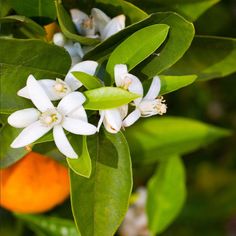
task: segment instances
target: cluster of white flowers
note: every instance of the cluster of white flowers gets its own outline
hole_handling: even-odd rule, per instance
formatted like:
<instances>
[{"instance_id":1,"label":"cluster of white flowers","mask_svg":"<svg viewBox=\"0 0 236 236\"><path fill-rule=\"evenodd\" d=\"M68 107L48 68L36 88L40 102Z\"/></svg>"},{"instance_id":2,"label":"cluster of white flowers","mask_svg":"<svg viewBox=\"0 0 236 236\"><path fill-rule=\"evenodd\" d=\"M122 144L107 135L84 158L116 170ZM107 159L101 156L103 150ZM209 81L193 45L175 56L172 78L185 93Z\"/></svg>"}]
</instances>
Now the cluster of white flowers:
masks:
<instances>
[{"instance_id":1,"label":"cluster of white flowers","mask_svg":"<svg viewBox=\"0 0 236 236\"><path fill-rule=\"evenodd\" d=\"M23 130L13 142L10 147L17 148L26 146L34 142L52 129L55 143L61 153L70 158L77 158L78 156L69 142L63 129L71 133L79 135L91 135L98 132L102 122L109 133L118 133L122 127L127 127L131 125L141 117L146 117L158 114L161 115L166 112L166 106L162 97L158 97L160 89L160 80L158 76L154 77L148 93L143 98L143 89L142 84L137 77L129 73L126 65L122 64L115 65L114 74L116 86L140 95L140 97L135 100L130 104L136 108L128 115L128 104L122 106L117 108L99 111L100 115L100 119L97 127L89 123L83 104L86 99L84 95L76 90L83 85L80 81L73 76L72 72L78 71L86 73L93 76L97 70L98 63L94 61L83 61L73 66L66 75L64 81L58 78L55 80L48 79L36 80L32 74L28 77L26 86L18 91L18 95L25 98L30 99L36 108L29 108L17 111L10 115L7 122L12 126L18 128L24 128ZM56 108L51 101L59 101Z\"/></svg>"},{"instance_id":2,"label":"cluster of white flowers","mask_svg":"<svg viewBox=\"0 0 236 236\"><path fill-rule=\"evenodd\" d=\"M102 42L114 34L125 28L125 17L123 14L117 16L112 19L99 9L93 8L91 11L91 15L89 16L85 13L77 9L71 9L70 11L73 22L76 28L78 33L83 36L90 38L99 38ZM68 39L60 32L54 34L53 39L53 43L58 46L64 47L70 55L72 60L72 65L74 65L82 60L84 54L92 48L91 46L87 46L82 47L79 42L74 42Z\"/></svg>"}]
</instances>

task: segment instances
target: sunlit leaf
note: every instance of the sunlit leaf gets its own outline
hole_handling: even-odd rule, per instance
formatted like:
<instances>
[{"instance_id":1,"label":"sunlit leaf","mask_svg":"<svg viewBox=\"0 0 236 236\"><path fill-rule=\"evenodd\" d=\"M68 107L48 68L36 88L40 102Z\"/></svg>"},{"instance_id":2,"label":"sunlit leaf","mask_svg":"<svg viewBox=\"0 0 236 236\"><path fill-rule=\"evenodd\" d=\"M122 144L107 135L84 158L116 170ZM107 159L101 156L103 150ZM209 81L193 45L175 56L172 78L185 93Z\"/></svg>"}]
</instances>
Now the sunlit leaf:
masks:
<instances>
[{"instance_id":1,"label":"sunlit leaf","mask_svg":"<svg viewBox=\"0 0 236 236\"><path fill-rule=\"evenodd\" d=\"M148 189L147 206L146 204L148 218L148 222L149 228L153 235L158 234L164 231L169 225L173 221L180 211L184 203L186 197L185 176L185 171L184 166L180 157L176 156L168 157L168 160L161 162L156 172L153 177L149 181L148 185Z\"/></svg>"},{"instance_id":2,"label":"sunlit leaf","mask_svg":"<svg viewBox=\"0 0 236 236\"><path fill-rule=\"evenodd\" d=\"M79 230L83 236L89 236L114 235L127 211L129 199L132 187L132 178L131 165L129 151L125 138L121 133L115 134L103 133L101 132L96 136L89 137L89 150L92 162L92 173L89 179L77 175L72 171L70 171L71 187L71 201L74 218Z\"/></svg>"}]
</instances>

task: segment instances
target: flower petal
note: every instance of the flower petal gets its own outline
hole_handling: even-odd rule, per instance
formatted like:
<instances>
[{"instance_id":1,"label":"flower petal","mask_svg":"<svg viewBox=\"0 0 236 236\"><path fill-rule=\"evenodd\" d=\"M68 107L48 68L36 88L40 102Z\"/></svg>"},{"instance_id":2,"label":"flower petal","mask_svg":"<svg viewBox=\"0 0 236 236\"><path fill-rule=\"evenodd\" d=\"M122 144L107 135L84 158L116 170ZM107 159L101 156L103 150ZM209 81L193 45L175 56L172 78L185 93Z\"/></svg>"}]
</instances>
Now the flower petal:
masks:
<instances>
[{"instance_id":1,"label":"flower petal","mask_svg":"<svg viewBox=\"0 0 236 236\"><path fill-rule=\"evenodd\" d=\"M121 115L122 120L127 116L128 112L128 105L126 104L122 106L121 106L118 108Z\"/></svg>"},{"instance_id":2,"label":"flower petal","mask_svg":"<svg viewBox=\"0 0 236 236\"><path fill-rule=\"evenodd\" d=\"M63 128L72 133L82 135L91 135L95 133L96 133L97 129L96 126L93 125L89 123L85 122L81 120L75 119L69 117L65 117L62 124Z\"/></svg>"},{"instance_id":3,"label":"flower petal","mask_svg":"<svg viewBox=\"0 0 236 236\"><path fill-rule=\"evenodd\" d=\"M128 70L127 65L123 64L117 64L116 66L115 64L114 70L114 74L116 86L118 87L122 86L123 82L123 78L127 73L128 75Z\"/></svg>"},{"instance_id":4,"label":"flower petal","mask_svg":"<svg viewBox=\"0 0 236 236\"><path fill-rule=\"evenodd\" d=\"M124 15L120 15L118 16L113 18L100 33L101 35L101 39L102 41L106 39L116 33L125 28L125 17Z\"/></svg>"},{"instance_id":5,"label":"flower petal","mask_svg":"<svg viewBox=\"0 0 236 236\"><path fill-rule=\"evenodd\" d=\"M97 132L99 132L101 126L104 120L105 116L105 111L102 110L98 113L100 114L100 118L98 122L97 128Z\"/></svg>"},{"instance_id":6,"label":"flower petal","mask_svg":"<svg viewBox=\"0 0 236 236\"><path fill-rule=\"evenodd\" d=\"M105 110L105 117L103 123L107 131L111 133L116 133L120 131L122 124L122 120L121 115L119 109L114 108L116 109Z\"/></svg>"},{"instance_id":7,"label":"flower petal","mask_svg":"<svg viewBox=\"0 0 236 236\"><path fill-rule=\"evenodd\" d=\"M39 119L40 113L37 109L33 108L29 108L21 110L20 110L13 113L8 117L8 123L12 126L16 128L24 128L28 126L33 123Z\"/></svg>"},{"instance_id":8,"label":"flower petal","mask_svg":"<svg viewBox=\"0 0 236 236\"><path fill-rule=\"evenodd\" d=\"M51 101L55 101L61 99L62 97L55 91L54 87L57 81L48 79L44 79L42 80L37 80L37 81L43 88L47 95ZM25 98L30 99L28 90L26 86L17 92L17 95Z\"/></svg>"},{"instance_id":9,"label":"flower petal","mask_svg":"<svg viewBox=\"0 0 236 236\"><path fill-rule=\"evenodd\" d=\"M66 43L66 39L64 35L60 32L56 33L53 35L53 42L55 45L63 47L65 44Z\"/></svg>"},{"instance_id":10,"label":"flower petal","mask_svg":"<svg viewBox=\"0 0 236 236\"><path fill-rule=\"evenodd\" d=\"M80 44L81 43L76 42L75 44L74 42L74 47L76 51L77 55L79 55L81 58L82 59L84 55L84 52Z\"/></svg>"},{"instance_id":11,"label":"flower petal","mask_svg":"<svg viewBox=\"0 0 236 236\"><path fill-rule=\"evenodd\" d=\"M79 119L83 121L88 122L88 120L86 112L84 108L82 107L84 106L81 106L73 112L69 114L69 116L70 118Z\"/></svg>"},{"instance_id":12,"label":"flower petal","mask_svg":"<svg viewBox=\"0 0 236 236\"><path fill-rule=\"evenodd\" d=\"M77 9L71 9L70 12L72 19L73 22L78 32L81 34L83 33L83 28L82 30L81 24L82 24L84 20L89 19L88 15L85 13Z\"/></svg>"},{"instance_id":13,"label":"flower petal","mask_svg":"<svg viewBox=\"0 0 236 236\"><path fill-rule=\"evenodd\" d=\"M82 86L82 83L73 76L71 72L78 71L86 73L92 75L94 75L97 67L98 65L98 63L94 61L91 61L87 60L89 61L84 61L77 64L72 67L67 74L65 78L65 82L70 86L72 90L75 90Z\"/></svg>"},{"instance_id":14,"label":"flower petal","mask_svg":"<svg viewBox=\"0 0 236 236\"><path fill-rule=\"evenodd\" d=\"M13 148L18 148L23 147L30 144L34 142L48 132L51 128L52 127L43 126L40 121L37 121L33 123L25 128L16 138L12 143L11 146Z\"/></svg>"},{"instance_id":15,"label":"flower petal","mask_svg":"<svg viewBox=\"0 0 236 236\"><path fill-rule=\"evenodd\" d=\"M67 138L61 125L55 125L53 129L53 133L54 141L56 145L60 152L66 156L66 157L73 158L78 158L78 156L69 142Z\"/></svg>"},{"instance_id":16,"label":"flower petal","mask_svg":"<svg viewBox=\"0 0 236 236\"><path fill-rule=\"evenodd\" d=\"M64 97L63 98L59 103L57 107L58 111L65 115L69 114L69 113L73 112L78 108L84 103L86 99L84 95L82 93L78 92L73 92L71 93L70 93Z\"/></svg>"},{"instance_id":17,"label":"flower petal","mask_svg":"<svg viewBox=\"0 0 236 236\"><path fill-rule=\"evenodd\" d=\"M146 100L154 100L159 94L161 87L161 82L159 77L157 76L156 75L153 79L150 87L149 90L144 98Z\"/></svg>"},{"instance_id":18,"label":"flower petal","mask_svg":"<svg viewBox=\"0 0 236 236\"><path fill-rule=\"evenodd\" d=\"M127 77L131 80L131 84L129 85L128 90L133 93L140 94L138 95L142 96L134 100L135 105L137 105L141 102L143 94L143 87L141 81L135 76L131 74L127 74Z\"/></svg>"},{"instance_id":19,"label":"flower petal","mask_svg":"<svg viewBox=\"0 0 236 236\"><path fill-rule=\"evenodd\" d=\"M34 77L33 75L30 75L27 80L27 91L28 89L29 96L34 105L42 112L44 112L49 109L53 109L54 107L52 103L41 85L40 84Z\"/></svg>"},{"instance_id":20,"label":"flower petal","mask_svg":"<svg viewBox=\"0 0 236 236\"><path fill-rule=\"evenodd\" d=\"M140 113L139 109L136 109L128 115L123 122L122 126L123 125L125 127L131 126L133 124L141 117L141 113Z\"/></svg>"},{"instance_id":21,"label":"flower petal","mask_svg":"<svg viewBox=\"0 0 236 236\"><path fill-rule=\"evenodd\" d=\"M91 16L93 17L95 25L96 31L102 32L102 31L109 22L111 19L111 18L107 16L104 12L99 9L95 8L92 8L91 12Z\"/></svg>"}]
</instances>

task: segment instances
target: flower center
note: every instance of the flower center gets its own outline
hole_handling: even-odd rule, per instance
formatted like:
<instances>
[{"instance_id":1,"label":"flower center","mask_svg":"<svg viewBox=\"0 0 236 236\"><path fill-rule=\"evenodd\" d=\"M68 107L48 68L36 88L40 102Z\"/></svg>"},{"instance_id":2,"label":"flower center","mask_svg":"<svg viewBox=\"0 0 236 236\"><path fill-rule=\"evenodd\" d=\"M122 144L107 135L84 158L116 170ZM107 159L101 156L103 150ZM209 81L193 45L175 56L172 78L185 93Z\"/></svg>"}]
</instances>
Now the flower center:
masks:
<instances>
[{"instance_id":1,"label":"flower center","mask_svg":"<svg viewBox=\"0 0 236 236\"><path fill-rule=\"evenodd\" d=\"M54 85L54 89L57 94L61 97L63 97L69 93L71 92L71 90L69 86L62 80L57 78L56 80L56 84Z\"/></svg>"},{"instance_id":2,"label":"flower center","mask_svg":"<svg viewBox=\"0 0 236 236\"><path fill-rule=\"evenodd\" d=\"M92 17L88 17L88 18L83 20L82 23L82 27L85 29L92 29L93 27L93 21Z\"/></svg>"},{"instance_id":3,"label":"flower center","mask_svg":"<svg viewBox=\"0 0 236 236\"><path fill-rule=\"evenodd\" d=\"M167 112L167 107L165 103L165 101L162 96L154 100L144 100L140 103L139 108L143 117L146 117L158 114L161 115L162 115Z\"/></svg>"},{"instance_id":4,"label":"flower center","mask_svg":"<svg viewBox=\"0 0 236 236\"><path fill-rule=\"evenodd\" d=\"M39 119L40 119L41 123L46 126L54 126L58 124L62 121L63 117L56 109L48 109L48 110L42 113Z\"/></svg>"},{"instance_id":5,"label":"flower center","mask_svg":"<svg viewBox=\"0 0 236 236\"><path fill-rule=\"evenodd\" d=\"M128 89L132 82L132 79L127 75L125 75L122 80L122 83L120 87L126 90L128 90Z\"/></svg>"}]
</instances>

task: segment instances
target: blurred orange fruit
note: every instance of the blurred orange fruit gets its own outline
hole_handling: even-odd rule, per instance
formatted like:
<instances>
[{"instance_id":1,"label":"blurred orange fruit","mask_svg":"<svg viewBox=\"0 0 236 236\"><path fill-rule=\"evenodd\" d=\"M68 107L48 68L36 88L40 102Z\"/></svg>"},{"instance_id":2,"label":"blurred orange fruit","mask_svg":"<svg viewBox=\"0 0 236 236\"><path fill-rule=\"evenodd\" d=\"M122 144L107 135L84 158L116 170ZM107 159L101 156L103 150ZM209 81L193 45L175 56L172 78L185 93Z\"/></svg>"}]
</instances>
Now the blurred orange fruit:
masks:
<instances>
[{"instance_id":1,"label":"blurred orange fruit","mask_svg":"<svg viewBox=\"0 0 236 236\"><path fill-rule=\"evenodd\" d=\"M51 23L47 25L44 26L44 28L46 32L46 39L48 42L52 41L53 37L53 36L55 33L60 31L59 27L58 26L54 21L53 23Z\"/></svg>"},{"instance_id":2,"label":"blurred orange fruit","mask_svg":"<svg viewBox=\"0 0 236 236\"><path fill-rule=\"evenodd\" d=\"M12 211L20 213L38 213L50 210L57 205L61 203L69 196L70 188L68 172L67 168L64 167L54 160L35 152L30 152L18 162L8 168L0 170L0 206Z\"/></svg>"}]
</instances>

